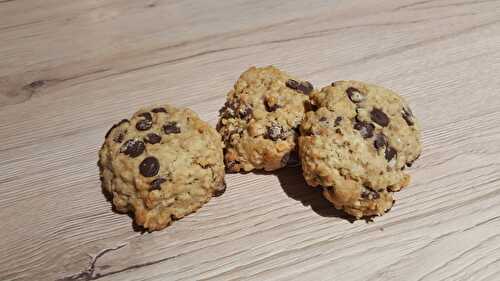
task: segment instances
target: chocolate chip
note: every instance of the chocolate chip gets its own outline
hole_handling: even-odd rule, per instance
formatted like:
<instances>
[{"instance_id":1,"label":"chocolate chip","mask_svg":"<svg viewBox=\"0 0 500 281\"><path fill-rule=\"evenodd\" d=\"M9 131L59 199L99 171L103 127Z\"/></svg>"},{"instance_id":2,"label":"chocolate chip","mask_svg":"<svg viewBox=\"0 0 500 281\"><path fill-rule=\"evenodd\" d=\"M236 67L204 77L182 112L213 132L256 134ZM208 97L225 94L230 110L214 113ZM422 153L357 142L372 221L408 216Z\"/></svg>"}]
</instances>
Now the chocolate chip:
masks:
<instances>
[{"instance_id":1,"label":"chocolate chip","mask_svg":"<svg viewBox=\"0 0 500 281\"><path fill-rule=\"evenodd\" d=\"M342 132L338 127L335 131L336 133L342 135Z\"/></svg>"},{"instance_id":2,"label":"chocolate chip","mask_svg":"<svg viewBox=\"0 0 500 281\"><path fill-rule=\"evenodd\" d=\"M150 129L151 128L153 123L152 120L144 119L140 119L136 124L136 129L140 131L145 131Z\"/></svg>"},{"instance_id":3,"label":"chocolate chip","mask_svg":"<svg viewBox=\"0 0 500 281\"><path fill-rule=\"evenodd\" d=\"M385 157L388 162L392 160L397 154L397 151L393 148L389 146L388 146L385 151Z\"/></svg>"},{"instance_id":4,"label":"chocolate chip","mask_svg":"<svg viewBox=\"0 0 500 281\"><path fill-rule=\"evenodd\" d=\"M154 180L153 180L150 185L150 190L161 190L161 184L167 181L166 179L162 178L158 178Z\"/></svg>"},{"instance_id":5,"label":"chocolate chip","mask_svg":"<svg viewBox=\"0 0 500 281\"><path fill-rule=\"evenodd\" d=\"M341 122L343 118L340 116L339 116L335 119L334 124L334 126L336 126L340 125L340 121Z\"/></svg>"},{"instance_id":6,"label":"chocolate chip","mask_svg":"<svg viewBox=\"0 0 500 281\"><path fill-rule=\"evenodd\" d=\"M310 111L314 111L314 112L318 110L318 107L314 104L309 101L305 101L304 103L304 107L307 113L307 111Z\"/></svg>"},{"instance_id":7,"label":"chocolate chip","mask_svg":"<svg viewBox=\"0 0 500 281\"><path fill-rule=\"evenodd\" d=\"M387 139L385 135L383 134L377 134L374 141L374 146L377 150L387 145Z\"/></svg>"},{"instance_id":8,"label":"chocolate chip","mask_svg":"<svg viewBox=\"0 0 500 281\"><path fill-rule=\"evenodd\" d=\"M153 122L152 121L152 117L151 113L147 112L142 112L144 113L141 113L137 116L144 118L144 119L139 120L136 124L136 129L142 131L149 130L152 126Z\"/></svg>"},{"instance_id":9,"label":"chocolate chip","mask_svg":"<svg viewBox=\"0 0 500 281\"><path fill-rule=\"evenodd\" d=\"M178 134L182 131L181 130L176 122L167 122L163 127L164 132L168 135L169 134Z\"/></svg>"},{"instance_id":10,"label":"chocolate chip","mask_svg":"<svg viewBox=\"0 0 500 281\"><path fill-rule=\"evenodd\" d=\"M301 82L297 90L301 92L306 95L309 95L313 90L313 86L310 82L306 81L302 82Z\"/></svg>"},{"instance_id":11,"label":"chocolate chip","mask_svg":"<svg viewBox=\"0 0 500 281\"><path fill-rule=\"evenodd\" d=\"M227 187L226 182L223 182L223 186L222 184L221 188L214 190L213 196L218 197L224 194L226 190Z\"/></svg>"},{"instance_id":12,"label":"chocolate chip","mask_svg":"<svg viewBox=\"0 0 500 281\"><path fill-rule=\"evenodd\" d=\"M268 104L270 103L266 100L264 103L265 105L266 111L270 112L274 112L275 111L279 108L282 107L278 104Z\"/></svg>"},{"instance_id":13,"label":"chocolate chip","mask_svg":"<svg viewBox=\"0 0 500 281\"><path fill-rule=\"evenodd\" d=\"M323 116L323 118L322 116L319 120L320 122L324 122L327 121L327 118Z\"/></svg>"},{"instance_id":14,"label":"chocolate chip","mask_svg":"<svg viewBox=\"0 0 500 281\"><path fill-rule=\"evenodd\" d=\"M159 172L160 166L159 160L154 157L151 156L146 158L140 163L139 168L140 173L145 177L151 177L155 176Z\"/></svg>"},{"instance_id":15,"label":"chocolate chip","mask_svg":"<svg viewBox=\"0 0 500 281\"><path fill-rule=\"evenodd\" d=\"M240 114L238 114L240 118L247 121L251 119L253 112L252 108L250 106L246 106L246 104L242 109L241 107L238 113Z\"/></svg>"},{"instance_id":16,"label":"chocolate chip","mask_svg":"<svg viewBox=\"0 0 500 281\"><path fill-rule=\"evenodd\" d=\"M291 79L290 79L285 83L288 88L295 90L297 90L297 89L300 84L298 81Z\"/></svg>"},{"instance_id":17,"label":"chocolate chip","mask_svg":"<svg viewBox=\"0 0 500 281\"><path fill-rule=\"evenodd\" d=\"M334 83L333 81L331 84L332 87L335 87L336 85L335 81Z\"/></svg>"},{"instance_id":18,"label":"chocolate chip","mask_svg":"<svg viewBox=\"0 0 500 281\"><path fill-rule=\"evenodd\" d=\"M416 160L420 157L420 154L418 155L412 160L407 162L406 165L407 167L411 167Z\"/></svg>"},{"instance_id":19,"label":"chocolate chip","mask_svg":"<svg viewBox=\"0 0 500 281\"><path fill-rule=\"evenodd\" d=\"M113 138L113 141L117 143L121 143L122 142L124 138L124 134L121 132Z\"/></svg>"},{"instance_id":20,"label":"chocolate chip","mask_svg":"<svg viewBox=\"0 0 500 281\"><path fill-rule=\"evenodd\" d=\"M160 142L162 138L161 137L160 135L153 133L148 133L145 139L144 140L146 143L155 144Z\"/></svg>"},{"instance_id":21,"label":"chocolate chip","mask_svg":"<svg viewBox=\"0 0 500 281\"><path fill-rule=\"evenodd\" d=\"M364 122L358 122L354 125L354 129L358 130L363 138L371 138L373 135L374 125L370 123Z\"/></svg>"},{"instance_id":22,"label":"chocolate chip","mask_svg":"<svg viewBox=\"0 0 500 281\"><path fill-rule=\"evenodd\" d=\"M114 129L124 123L128 123L130 121L127 119L123 119L118 123L114 124L107 132L105 135L105 138L107 138L113 129Z\"/></svg>"},{"instance_id":23,"label":"chocolate chip","mask_svg":"<svg viewBox=\"0 0 500 281\"><path fill-rule=\"evenodd\" d=\"M282 127L278 125L274 124L273 124L269 127L267 127L267 131L265 137L274 141L281 139L286 139L286 135Z\"/></svg>"},{"instance_id":24,"label":"chocolate chip","mask_svg":"<svg viewBox=\"0 0 500 281\"><path fill-rule=\"evenodd\" d=\"M406 122L409 126L413 126L414 125L413 114L410 108L407 108L403 107L402 116Z\"/></svg>"},{"instance_id":25,"label":"chocolate chip","mask_svg":"<svg viewBox=\"0 0 500 281\"><path fill-rule=\"evenodd\" d=\"M379 193L375 191L371 190L367 188L361 193L361 197L364 199L372 200L375 199L379 199L380 197Z\"/></svg>"},{"instance_id":26,"label":"chocolate chip","mask_svg":"<svg viewBox=\"0 0 500 281\"><path fill-rule=\"evenodd\" d=\"M140 114L137 116L142 117L147 120L152 120L152 116L151 113L147 112L144 112Z\"/></svg>"},{"instance_id":27,"label":"chocolate chip","mask_svg":"<svg viewBox=\"0 0 500 281\"><path fill-rule=\"evenodd\" d=\"M120 151L120 152L133 158L134 158L142 154L145 149L145 145L142 141L134 139L129 139L121 146Z\"/></svg>"},{"instance_id":28,"label":"chocolate chip","mask_svg":"<svg viewBox=\"0 0 500 281\"><path fill-rule=\"evenodd\" d=\"M346 89L346 92L350 100L355 103L359 103L365 100L365 96L364 95L361 91L356 88L352 87L350 87Z\"/></svg>"},{"instance_id":29,"label":"chocolate chip","mask_svg":"<svg viewBox=\"0 0 500 281\"><path fill-rule=\"evenodd\" d=\"M167 113L167 110L166 109L162 107L157 107L159 108L155 108L151 110L151 112L156 113L161 113L159 112L166 113Z\"/></svg>"},{"instance_id":30,"label":"chocolate chip","mask_svg":"<svg viewBox=\"0 0 500 281\"><path fill-rule=\"evenodd\" d=\"M298 91L306 95L309 95L313 90L313 86L310 82L306 81L299 82L295 80L291 79L290 79L285 83L287 87L296 91Z\"/></svg>"},{"instance_id":31,"label":"chocolate chip","mask_svg":"<svg viewBox=\"0 0 500 281\"><path fill-rule=\"evenodd\" d=\"M235 118L236 116L236 109L238 108L238 104L236 102L230 101L226 101L224 105L219 111L219 113L220 117L229 118Z\"/></svg>"},{"instance_id":32,"label":"chocolate chip","mask_svg":"<svg viewBox=\"0 0 500 281\"><path fill-rule=\"evenodd\" d=\"M235 160L226 160L225 158L225 164L228 170L231 171L239 171L240 169L239 165L240 163L239 161Z\"/></svg>"},{"instance_id":33,"label":"chocolate chip","mask_svg":"<svg viewBox=\"0 0 500 281\"><path fill-rule=\"evenodd\" d=\"M389 118L382 110L375 108L371 111L370 115L372 120L376 123L383 127L386 127L389 123Z\"/></svg>"}]
</instances>

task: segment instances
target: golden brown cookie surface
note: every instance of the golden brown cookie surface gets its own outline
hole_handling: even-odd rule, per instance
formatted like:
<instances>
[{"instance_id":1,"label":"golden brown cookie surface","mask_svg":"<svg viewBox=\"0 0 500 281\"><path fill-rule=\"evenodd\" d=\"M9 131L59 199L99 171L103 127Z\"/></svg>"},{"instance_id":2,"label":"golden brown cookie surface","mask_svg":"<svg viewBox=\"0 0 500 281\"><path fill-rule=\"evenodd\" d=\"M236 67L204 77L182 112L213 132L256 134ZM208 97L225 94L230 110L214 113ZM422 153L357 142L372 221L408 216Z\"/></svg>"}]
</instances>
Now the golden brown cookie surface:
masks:
<instances>
[{"instance_id":1,"label":"golden brown cookie surface","mask_svg":"<svg viewBox=\"0 0 500 281\"><path fill-rule=\"evenodd\" d=\"M377 86L355 81L339 81L310 96L317 110L307 113L300 128L299 148L304 176L308 184L314 186L324 186L324 196L337 207L358 218L382 214L393 205L392 193L408 185L411 177L403 170L419 157L421 150L419 124L405 101L397 94L387 89Z\"/></svg>"},{"instance_id":2,"label":"golden brown cookie surface","mask_svg":"<svg viewBox=\"0 0 500 281\"><path fill-rule=\"evenodd\" d=\"M227 101L220 112L220 119L218 125L218 130L221 134L226 145L225 156L226 165L229 171L237 172L241 170L248 171L255 169L263 169L267 171L275 170L285 166L296 153L296 144L298 132L298 127L304 116L309 97L314 91L313 87L309 82L296 79L274 67L270 66L261 68L252 67L243 73L227 96Z\"/></svg>"},{"instance_id":3,"label":"golden brown cookie surface","mask_svg":"<svg viewBox=\"0 0 500 281\"><path fill-rule=\"evenodd\" d=\"M133 115L130 120L125 119L112 127L107 134L99 154L99 163L104 191L112 196L115 209L121 212L133 212L136 223L149 230L158 230L168 226L171 222L197 210L214 195L224 191L224 169L221 138L218 133L189 109L179 109L167 105L141 109Z\"/></svg>"}]
</instances>

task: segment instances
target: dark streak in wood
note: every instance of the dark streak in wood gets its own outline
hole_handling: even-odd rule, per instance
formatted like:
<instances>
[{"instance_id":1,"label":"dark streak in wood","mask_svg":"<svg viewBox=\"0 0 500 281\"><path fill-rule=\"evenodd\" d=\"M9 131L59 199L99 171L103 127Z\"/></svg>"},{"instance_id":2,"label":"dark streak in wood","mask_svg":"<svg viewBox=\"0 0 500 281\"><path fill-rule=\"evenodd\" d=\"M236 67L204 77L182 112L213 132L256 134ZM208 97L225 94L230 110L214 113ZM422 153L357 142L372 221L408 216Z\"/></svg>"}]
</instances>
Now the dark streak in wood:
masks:
<instances>
[{"instance_id":1,"label":"dark streak in wood","mask_svg":"<svg viewBox=\"0 0 500 281\"><path fill-rule=\"evenodd\" d=\"M425 22L429 21L429 19L422 19L424 20L419 20L404 22L388 23L376 24L358 25L342 27L319 31L311 34L288 38L267 41L251 44L218 49L210 50L201 52L191 55L169 60L147 65L142 66L111 74L91 80L92 81L100 80L119 75L126 74L137 71L166 64L179 62L202 56L204 55L217 53L225 51L233 50L266 45L282 43L313 38L321 37L336 31L365 27L384 26L390 26L402 24L411 24ZM180 47L188 45L191 41L187 41L176 44L160 48L154 50L154 52ZM449 17L465 16L472 14L468 14L454 15ZM444 17L440 17L439 19L444 19ZM407 46L403 46L402 48ZM365 59L363 58L359 60Z\"/></svg>"},{"instance_id":2,"label":"dark streak in wood","mask_svg":"<svg viewBox=\"0 0 500 281\"><path fill-rule=\"evenodd\" d=\"M400 6L393 9L393 11L397 11L403 9L412 7L417 6L431 2L434 2L434 0L424 0L426 1L421 1L413 3Z\"/></svg>"},{"instance_id":3,"label":"dark streak in wood","mask_svg":"<svg viewBox=\"0 0 500 281\"><path fill-rule=\"evenodd\" d=\"M179 254L179 255L168 257L154 261L139 264L131 266L115 271L107 273L101 274L98 273L94 276L89 279L87 279L84 281L91 280L95 280L112 275L123 272L131 270L148 266L164 262L178 257L183 255L184 254Z\"/></svg>"},{"instance_id":4,"label":"dark streak in wood","mask_svg":"<svg viewBox=\"0 0 500 281\"><path fill-rule=\"evenodd\" d=\"M427 279L425 278L440 270L447 267L447 266L456 261L459 260L469 253L475 250L477 250L478 247L486 241L488 241L488 239L477 245L475 245L451 259L447 260L447 262L435 268L431 271L420 277L417 281L421 281ZM493 237L500 236L498 235L494 235ZM453 232L451 233L456 233L454 232Z\"/></svg>"},{"instance_id":5,"label":"dark streak in wood","mask_svg":"<svg viewBox=\"0 0 500 281\"><path fill-rule=\"evenodd\" d=\"M495 0L484 0L480 1L466 2L453 3L440 5L428 6L423 7L419 8L417 7L411 10L423 10L439 8L459 7L462 6L478 4L492 2L497 1Z\"/></svg>"},{"instance_id":6,"label":"dark streak in wood","mask_svg":"<svg viewBox=\"0 0 500 281\"><path fill-rule=\"evenodd\" d=\"M500 20L495 20L482 24L470 27L459 31L420 41L410 44L405 45L395 48L390 49L386 51L366 56L359 59L354 60L348 63L337 66L338 67L342 67L351 65L368 61L366 60L377 59L387 57L406 52L406 51L418 48L428 44L443 41L450 39L455 38L464 34L470 33L482 28L485 27L494 25L500 22Z\"/></svg>"},{"instance_id":7,"label":"dark streak in wood","mask_svg":"<svg viewBox=\"0 0 500 281\"><path fill-rule=\"evenodd\" d=\"M92 259L90 263L88 268L76 274L58 279L56 280L59 281L73 281L77 280L80 281L94 280L94 273L96 265L98 259L103 256L107 253L120 249L127 245L128 244L123 244L113 248L109 248L105 249L100 252L94 257Z\"/></svg>"},{"instance_id":8,"label":"dark streak in wood","mask_svg":"<svg viewBox=\"0 0 500 281\"><path fill-rule=\"evenodd\" d=\"M0 31L2 31L15 28L24 26L31 25L39 23L44 22L44 20L39 20L35 21L19 24L8 26L2 27L1 26ZM8 0L11 1L15 1L13 0ZM6 3L4 2L0 2L1 3Z\"/></svg>"},{"instance_id":9,"label":"dark streak in wood","mask_svg":"<svg viewBox=\"0 0 500 281\"><path fill-rule=\"evenodd\" d=\"M471 227L464 229L464 231L467 231L479 226L490 223L491 222L495 221L499 219L500 219L500 215L498 216L496 216L485 221L478 223Z\"/></svg>"}]
</instances>

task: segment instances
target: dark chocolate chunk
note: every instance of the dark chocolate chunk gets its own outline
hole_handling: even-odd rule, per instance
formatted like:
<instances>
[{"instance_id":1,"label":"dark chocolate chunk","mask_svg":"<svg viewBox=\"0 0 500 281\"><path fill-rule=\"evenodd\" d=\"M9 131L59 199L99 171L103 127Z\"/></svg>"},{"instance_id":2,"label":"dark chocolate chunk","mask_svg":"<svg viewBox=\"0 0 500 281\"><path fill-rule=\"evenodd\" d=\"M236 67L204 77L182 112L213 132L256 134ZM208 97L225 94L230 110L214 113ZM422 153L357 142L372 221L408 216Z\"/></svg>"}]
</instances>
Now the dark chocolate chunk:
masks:
<instances>
[{"instance_id":1,"label":"dark chocolate chunk","mask_svg":"<svg viewBox=\"0 0 500 281\"><path fill-rule=\"evenodd\" d=\"M299 82L295 80L291 79L290 79L285 83L287 87L296 91L298 91L306 95L309 95L313 90L313 86L310 82L306 81Z\"/></svg>"},{"instance_id":2,"label":"dark chocolate chunk","mask_svg":"<svg viewBox=\"0 0 500 281\"><path fill-rule=\"evenodd\" d=\"M313 90L313 86L310 82L306 81L300 83L297 89L299 91L306 95L309 95Z\"/></svg>"},{"instance_id":3,"label":"dark chocolate chunk","mask_svg":"<svg viewBox=\"0 0 500 281\"><path fill-rule=\"evenodd\" d=\"M389 118L382 110L375 108L371 111L370 115L371 119L376 123L383 127L386 127L389 123Z\"/></svg>"},{"instance_id":4,"label":"dark chocolate chunk","mask_svg":"<svg viewBox=\"0 0 500 281\"><path fill-rule=\"evenodd\" d=\"M413 126L415 122L414 122L413 118L414 118L413 114L410 108L407 108L403 107L402 116L406 122L409 126Z\"/></svg>"},{"instance_id":5,"label":"dark chocolate chunk","mask_svg":"<svg viewBox=\"0 0 500 281\"><path fill-rule=\"evenodd\" d=\"M162 178L158 178L154 180L153 180L150 185L150 190L161 190L161 184L167 181L166 179Z\"/></svg>"},{"instance_id":6,"label":"dark chocolate chunk","mask_svg":"<svg viewBox=\"0 0 500 281\"><path fill-rule=\"evenodd\" d=\"M380 198L380 194L378 192L371 190L367 188L361 193L361 197L364 199L371 200L375 199L379 199Z\"/></svg>"},{"instance_id":7,"label":"dark chocolate chunk","mask_svg":"<svg viewBox=\"0 0 500 281\"><path fill-rule=\"evenodd\" d=\"M129 120L127 119L123 119L118 123L114 124L107 132L105 135L105 138L107 138L113 129L114 129L124 123L129 122Z\"/></svg>"},{"instance_id":8,"label":"dark chocolate chunk","mask_svg":"<svg viewBox=\"0 0 500 281\"><path fill-rule=\"evenodd\" d=\"M387 145L387 139L385 135L383 134L377 134L374 141L374 146L377 150Z\"/></svg>"},{"instance_id":9,"label":"dark chocolate chunk","mask_svg":"<svg viewBox=\"0 0 500 281\"><path fill-rule=\"evenodd\" d=\"M246 105L242 107L244 108L240 108L238 112L239 113L238 116L242 119L247 121L251 119L253 112L252 108L249 106Z\"/></svg>"},{"instance_id":10,"label":"dark chocolate chunk","mask_svg":"<svg viewBox=\"0 0 500 281\"><path fill-rule=\"evenodd\" d=\"M335 81L334 83L333 81L331 84L332 87L335 87L336 85Z\"/></svg>"},{"instance_id":11,"label":"dark chocolate chunk","mask_svg":"<svg viewBox=\"0 0 500 281\"><path fill-rule=\"evenodd\" d=\"M160 164L158 160L154 157L151 156L146 158L140 163L139 168L140 173L145 177L151 177L156 176L159 171L160 167Z\"/></svg>"},{"instance_id":12,"label":"dark chocolate chunk","mask_svg":"<svg viewBox=\"0 0 500 281\"><path fill-rule=\"evenodd\" d=\"M145 139L144 140L146 143L153 144L159 143L161 140L161 136L157 134L153 133L148 133Z\"/></svg>"},{"instance_id":13,"label":"dark chocolate chunk","mask_svg":"<svg viewBox=\"0 0 500 281\"><path fill-rule=\"evenodd\" d=\"M218 197L224 194L226 190L227 186L225 181L224 181L222 186L218 189L214 190L213 196Z\"/></svg>"},{"instance_id":14,"label":"dark chocolate chunk","mask_svg":"<svg viewBox=\"0 0 500 281\"><path fill-rule=\"evenodd\" d=\"M346 89L346 92L350 100L354 103L359 103L365 100L365 96L364 95L361 91L356 88L352 87L350 87Z\"/></svg>"},{"instance_id":15,"label":"dark chocolate chunk","mask_svg":"<svg viewBox=\"0 0 500 281\"><path fill-rule=\"evenodd\" d=\"M136 124L136 129L142 131L149 130L152 126L153 122L152 121L152 117L151 113L147 112L143 112L138 115L139 117L143 117L144 119L139 120Z\"/></svg>"},{"instance_id":16,"label":"dark chocolate chunk","mask_svg":"<svg viewBox=\"0 0 500 281\"><path fill-rule=\"evenodd\" d=\"M291 79L290 79L285 83L288 88L295 90L297 90L297 89L300 84L298 81Z\"/></svg>"},{"instance_id":17,"label":"dark chocolate chunk","mask_svg":"<svg viewBox=\"0 0 500 281\"><path fill-rule=\"evenodd\" d=\"M322 122L328 121L327 120L327 118L323 116L324 117L320 117L319 121Z\"/></svg>"},{"instance_id":18,"label":"dark chocolate chunk","mask_svg":"<svg viewBox=\"0 0 500 281\"><path fill-rule=\"evenodd\" d=\"M120 151L120 152L133 158L134 158L142 154L145 149L145 145L142 141L135 139L129 139L121 146Z\"/></svg>"},{"instance_id":19,"label":"dark chocolate chunk","mask_svg":"<svg viewBox=\"0 0 500 281\"><path fill-rule=\"evenodd\" d=\"M406 165L406 166L411 167L416 160L420 157L420 154L416 156L415 159L412 160L407 162Z\"/></svg>"},{"instance_id":20,"label":"dark chocolate chunk","mask_svg":"<svg viewBox=\"0 0 500 281\"><path fill-rule=\"evenodd\" d=\"M142 117L147 120L152 120L152 116L151 113L147 112L144 112L140 114L137 116Z\"/></svg>"},{"instance_id":21,"label":"dark chocolate chunk","mask_svg":"<svg viewBox=\"0 0 500 281\"><path fill-rule=\"evenodd\" d=\"M267 100L263 103L265 104L266 111L270 112L274 112L275 111L279 108L282 107L278 104L270 104Z\"/></svg>"},{"instance_id":22,"label":"dark chocolate chunk","mask_svg":"<svg viewBox=\"0 0 500 281\"><path fill-rule=\"evenodd\" d=\"M385 157L387 161L391 161L397 154L397 151L393 148L389 146L387 146L385 152Z\"/></svg>"},{"instance_id":23,"label":"dark chocolate chunk","mask_svg":"<svg viewBox=\"0 0 500 281\"><path fill-rule=\"evenodd\" d=\"M177 122L167 122L163 127L164 132L168 135L169 134L178 134L182 131L181 130L178 126Z\"/></svg>"},{"instance_id":24,"label":"dark chocolate chunk","mask_svg":"<svg viewBox=\"0 0 500 281\"><path fill-rule=\"evenodd\" d=\"M354 129L358 130L363 138L371 138L373 135L374 125L370 123L364 122L358 122L354 125Z\"/></svg>"},{"instance_id":25,"label":"dark chocolate chunk","mask_svg":"<svg viewBox=\"0 0 500 281\"><path fill-rule=\"evenodd\" d=\"M236 109L238 108L238 104L235 102L227 100L224 105L219 111L219 113L220 117L227 118L235 118L236 116Z\"/></svg>"},{"instance_id":26,"label":"dark chocolate chunk","mask_svg":"<svg viewBox=\"0 0 500 281\"><path fill-rule=\"evenodd\" d=\"M123 141L124 137L124 136L123 132L120 132L120 133L116 135L113 139L113 141L117 143L121 143Z\"/></svg>"},{"instance_id":27,"label":"dark chocolate chunk","mask_svg":"<svg viewBox=\"0 0 500 281\"><path fill-rule=\"evenodd\" d=\"M236 160L229 160L225 159L225 163L226 167L229 171L239 171L240 168L239 167L240 162Z\"/></svg>"},{"instance_id":28,"label":"dark chocolate chunk","mask_svg":"<svg viewBox=\"0 0 500 281\"><path fill-rule=\"evenodd\" d=\"M314 111L314 112L318 110L318 107L314 104L309 101L305 101L304 103L304 107L307 113L307 111L310 111Z\"/></svg>"},{"instance_id":29,"label":"dark chocolate chunk","mask_svg":"<svg viewBox=\"0 0 500 281\"><path fill-rule=\"evenodd\" d=\"M340 124L343 118L340 116L339 116L335 119L334 123L334 127L335 126L341 125Z\"/></svg>"},{"instance_id":30,"label":"dark chocolate chunk","mask_svg":"<svg viewBox=\"0 0 500 281\"><path fill-rule=\"evenodd\" d=\"M152 126L152 120L144 119L140 119L136 124L136 129L140 131L144 131L149 130Z\"/></svg>"},{"instance_id":31,"label":"dark chocolate chunk","mask_svg":"<svg viewBox=\"0 0 500 281\"><path fill-rule=\"evenodd\" d=\"M167 110L166 109L162 107L157 107L159 108L155 108L151 110L151 112L156 113L161 113L159 112L166 113L167 113Z\"/></svg>"}]
</instances>

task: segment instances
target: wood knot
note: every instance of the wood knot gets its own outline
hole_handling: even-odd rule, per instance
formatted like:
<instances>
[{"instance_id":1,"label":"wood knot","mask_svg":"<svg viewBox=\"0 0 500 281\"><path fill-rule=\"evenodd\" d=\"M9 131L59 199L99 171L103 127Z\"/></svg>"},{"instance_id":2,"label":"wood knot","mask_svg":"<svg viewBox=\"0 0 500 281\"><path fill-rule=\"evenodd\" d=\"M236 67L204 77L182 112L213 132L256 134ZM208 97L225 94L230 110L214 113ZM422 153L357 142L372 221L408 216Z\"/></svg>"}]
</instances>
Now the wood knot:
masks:
<instances>
[{"instance_id":1,"label":"wood knot","mask_svg":"<svg viewBox=\"0 0 500 281\"><path fill-rule=\"evenodd\" d=\"M36 80L25 86L25 88L32 89L37 89L41 87L45 86L47 81L45 80Z\"/></svg>"}]
</instances>

